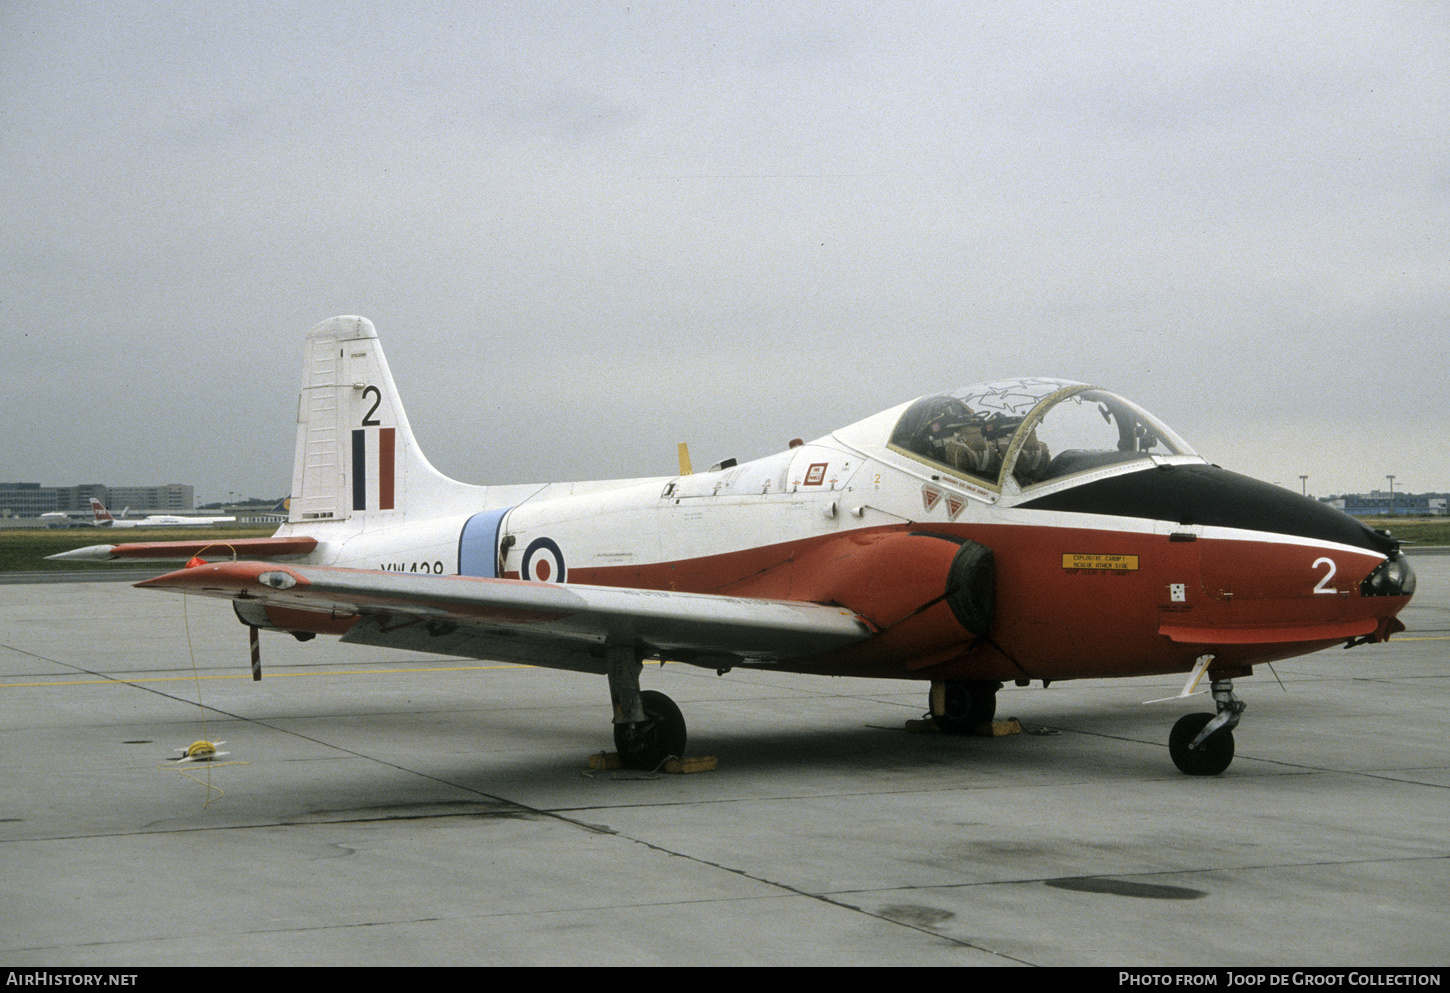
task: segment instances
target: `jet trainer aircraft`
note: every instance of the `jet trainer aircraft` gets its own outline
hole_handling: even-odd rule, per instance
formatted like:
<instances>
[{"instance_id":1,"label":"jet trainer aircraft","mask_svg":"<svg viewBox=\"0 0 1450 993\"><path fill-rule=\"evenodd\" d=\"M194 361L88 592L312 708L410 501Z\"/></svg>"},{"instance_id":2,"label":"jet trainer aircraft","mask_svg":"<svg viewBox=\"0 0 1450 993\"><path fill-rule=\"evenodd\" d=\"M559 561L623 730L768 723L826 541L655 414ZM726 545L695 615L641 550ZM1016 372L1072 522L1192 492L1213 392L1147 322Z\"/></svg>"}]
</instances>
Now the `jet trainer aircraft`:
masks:
<instances>
[{"instance_id":1,"label":"jet trainer aircraft","mask_svg":"<svg viewBox=\"0 0 1450 993\"><path fill-rule=\"evenodd\" d=\"M661 478L503 486L466 485L437 473L417 447L373 325L363 317L337 317L313 327L307 338L289 519L272 537L219 543L164 542L93 546L53 558L184 560L210 551L233 561L191 565L137 585L228 598L257 645L257 628L392 648L534 664L606 675L614 707L614 740L625 764L646 769L685 749L685 721L669 697L639 688L643 661L669 659L726 672L733 667L929 681L930 714L943 731L965 732L992 718L1002 683L1181 673L1210 680L1217 712L1184 716L1170 734L1170 755L1184 773L1217 774L1228 766L1243 704L1232 683L1262 664L1334 646L1383 641L1404 627L1396 618L1414 593L1415 575L1395 540L1321 503L1210 465L1158 419L1122 397L1097 387L1052 379L1002 380L917 399L760 460Z\"/></svg>"}]
</instances>

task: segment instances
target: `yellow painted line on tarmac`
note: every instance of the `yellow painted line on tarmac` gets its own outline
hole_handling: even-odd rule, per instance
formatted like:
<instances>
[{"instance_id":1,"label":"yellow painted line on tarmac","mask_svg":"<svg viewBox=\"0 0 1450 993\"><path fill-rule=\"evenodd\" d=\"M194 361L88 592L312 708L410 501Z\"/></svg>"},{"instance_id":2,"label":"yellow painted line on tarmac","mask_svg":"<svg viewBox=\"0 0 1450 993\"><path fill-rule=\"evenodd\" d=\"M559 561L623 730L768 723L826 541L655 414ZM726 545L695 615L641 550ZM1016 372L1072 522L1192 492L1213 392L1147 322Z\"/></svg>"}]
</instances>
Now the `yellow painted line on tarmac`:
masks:
<instances>
[{"instance_id":1,"label":"yellow painted line on tarmac","mask_svg":"<svg viewBox=\"0 0 1450 993\"><path fill-rule=\"evenodd\" d=\"M159 676L132 679L116 678L101 678L34 682L0 683L0 688L45 687L104 684L138 685L145 683L157 683L177 681L190 682L216 680L252 680L250 669L236 674L198 676L194 675ZM333 670L294 672L264 672L264 679L281 679L314 676L373 675L402 675L428 673L535 668L524 664L494 664L484 665L411 669L377 670Z\"/></svg>"}]
</instances>

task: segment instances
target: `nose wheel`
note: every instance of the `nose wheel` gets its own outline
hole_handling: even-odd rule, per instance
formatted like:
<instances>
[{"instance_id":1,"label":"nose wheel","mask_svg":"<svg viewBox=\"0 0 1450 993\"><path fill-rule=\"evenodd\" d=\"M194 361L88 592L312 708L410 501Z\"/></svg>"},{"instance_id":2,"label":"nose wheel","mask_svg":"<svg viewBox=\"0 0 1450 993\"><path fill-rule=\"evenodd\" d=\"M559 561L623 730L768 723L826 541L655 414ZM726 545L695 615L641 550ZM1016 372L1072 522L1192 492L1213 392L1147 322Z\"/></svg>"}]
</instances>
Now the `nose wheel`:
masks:
<instances>
[{"instance_id":1,"label":"nose wheel","mask_svg":"<svg viewBox=\"0 0 1450 993\"><path fill-rule=\"evenodd\" d=\"M1247 705L1233 693L1232 679L1213 680L1212 690L1217 709L1217 714L1198 713L1185 716L1174 725L1169 738L1170 755L1177 768L1185 774L1207 776L1220 774L1230 765L1235 753L1233 730Z\"/></svg>"}]
</instances>

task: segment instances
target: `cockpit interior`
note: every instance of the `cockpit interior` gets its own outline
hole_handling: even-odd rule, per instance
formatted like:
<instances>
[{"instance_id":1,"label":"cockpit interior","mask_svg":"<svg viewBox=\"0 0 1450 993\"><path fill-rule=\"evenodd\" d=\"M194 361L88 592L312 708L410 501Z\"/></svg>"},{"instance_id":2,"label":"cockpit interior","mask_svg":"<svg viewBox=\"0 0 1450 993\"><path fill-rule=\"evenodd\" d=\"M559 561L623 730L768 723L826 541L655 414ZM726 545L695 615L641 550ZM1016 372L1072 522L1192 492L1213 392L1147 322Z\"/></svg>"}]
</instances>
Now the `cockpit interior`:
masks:
<instances>
[{"instance_id":1,"label":"cockpit interior","mask_svg":"<svg viewBox=\"0 0 1450 993\"><path fill-rule=\"evenodd\" d=\"M1152 415L1116 394L1084 384L1052 379L1035 378L998 381L925 397L907 407L890 437L890 448L979 484L999 489L1008 476L1023 489L1110 466L1174 456L1195 456L1191 448Z\"/></svg>"}]
</instances>

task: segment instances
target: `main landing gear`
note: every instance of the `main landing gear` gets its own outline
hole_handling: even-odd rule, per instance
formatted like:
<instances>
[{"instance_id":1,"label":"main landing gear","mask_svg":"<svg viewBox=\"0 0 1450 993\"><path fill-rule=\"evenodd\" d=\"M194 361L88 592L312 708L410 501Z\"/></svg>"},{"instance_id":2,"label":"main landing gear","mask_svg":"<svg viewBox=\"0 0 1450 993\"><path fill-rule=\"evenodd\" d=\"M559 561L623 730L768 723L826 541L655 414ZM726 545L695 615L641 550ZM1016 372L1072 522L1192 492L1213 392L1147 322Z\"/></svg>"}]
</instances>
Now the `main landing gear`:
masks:
<instances>
[{"instance_id":1,"label":"main landing gear","mask_svg":"<svg viewBox=\"0 0 1450 993\"><path fill-rule=\"evenodd\" d=\"M631 769L655 770L670 757L683 757L686 743L686 726L678 706L665 694L655 691L641 691L638 684L643 662L631 646L616 646L608 649L607 669L614 712L614 737L617 751L624 766Z\"/></svg>"},{"instance_id":2,"label":"main landing gear","mask_svg":"<svg viewBox=\"0 0 1450 993\"><path fill-rule=\"evenodd\" d=\"M1247 705L1233 693L1232 679L1224 678L1212 681L1212 693L1217 709L1217 714L1197 713L1185 716L1174 725L1169 740L1170 754L1175 765L1183 772L1190 775L1216 775L1222 773L1232 761L1235 749L1232 731Z\"/></svg>"},{"instance_id":3,"label":"main landing gear","mask_svg":"<svg viewBox=\"0 0 1450 993\"><path fill-rule=\"evenodd\" d=\"M996 694L1003 684L995 681L947 680L930 684L930 714L938 729L948 734L971 734L981 725L992 722L996 711Z\"/></svg>"}]
</instances>

